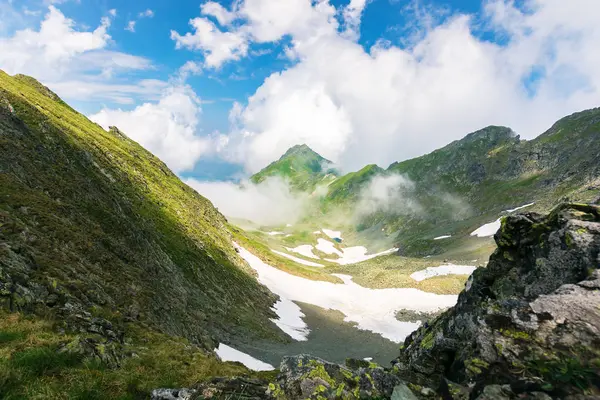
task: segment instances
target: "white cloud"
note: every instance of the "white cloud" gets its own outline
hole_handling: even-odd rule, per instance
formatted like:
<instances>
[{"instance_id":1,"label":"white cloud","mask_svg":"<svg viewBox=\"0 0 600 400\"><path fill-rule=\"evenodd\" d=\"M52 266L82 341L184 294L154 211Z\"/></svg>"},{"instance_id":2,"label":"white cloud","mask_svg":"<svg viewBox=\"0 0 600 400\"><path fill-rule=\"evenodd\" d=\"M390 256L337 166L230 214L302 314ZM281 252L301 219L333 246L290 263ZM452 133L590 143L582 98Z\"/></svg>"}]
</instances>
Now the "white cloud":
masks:
<instances>
[{"instance_id":1,"label":"white cloud","mask_svg":"<svg viewBox=\"0 0 600 400\"><path fill-rule=\"evenodd\" d=\"M30 75L38 79L65 98L86 100L93 98L128 103L133 102L132 95L141 94L158 95L164 87L154 85L143 85L137 89L135 82L124 84L120 81L115 81L116 75L127 71L146 70L152 68L151 62L145 58L107 49L111 43L112 39L108 32L111 22L110 17L103 17L98 27L90 31L77 30L77 22L68 18L54 6L49 6L48 11L41 23L39 30L25 29L17 31L10 37L0 38L0 67L10 74L21 73ZM82 93L92 94L87 99L82 97Z\"/></svg>"},{"instance_id":2,"label":"white cloud","mask_svg":"<svg viewBox=\"0 0 600 400\"><path fill-rule=\"evenodd\" d=\"M247 55L250 42L271 42L276 41L287 35L293 35L299 47L304 39L313 42L322 35L333 35L338 27L335 18L335 9L325 1L318 1L313 7L310 1L304 0L288 0L282 1L260 0L247 0L241 3L235 1L230 11L217 3L211 2L205 3L201 8L201 13L207 16L214 17L220 25L229 29L222 30L218 27L208 18L200 17L190 20L190 24L195 32L182 35L175 31L171 31L171 37L176 43L177 48L186 48L202 52L205 57L205 66L209 68L218 68L225 62L241 59ZM245 21L237 27L231 27L231 23L237 19Z\"/></svg>"},{"instance_id":3,"label":"white cloud","mask_svg":"<svg viewBox=\"0 0 600 400\"><path fill-rule=\"evenodd\" d=\"M136 101L132 97L148 99L159 99L161 93L166 89L168 84L164 81L151 79L147 79L131 83L126 83L94 81L70 80L52 83L52 87L59 95L67 97L71 99L86 101L94 100L99 101L108 100L115 103L124 104L132 104Z\"/></svg>"},{"instance_id":4,"label":"white cloud","mask_svg":"<svg viewBox=\"0 0 600 400\"><path fill-rule=\"evenodd\" d=\"M210 143L208 139L196 135L201 111L199 98L187 87L172 87L167 90L158 103L145 103L130 111L126 111L119 109L104 109L88 118L107 129L111 126L116 126L131 138L139 143L162 160L175 172L179 172L192 169L201 156L209 151Z\"/></svg>"},{"instance_id":5,"label":"white cloud","mask_svg":"<svg viewBox=\"0 0 600 400\"><path fill-rule=\"evenodd\" d=\"M249 220L259 224L270 225L291 224L295 223L305 210L304 206L309 196L291 192L287 183L279 178L269 178L257 185L250 182L244 182L240 184L229 182L203 182L192 179L184 181L189 185L212 202L227 217Z\"/></svg>"},{"instance_id":6,"label":"white cloud","mask_svg":"<svg viewBox=\"0 0 600 400\"><path fill-rule=\"evenodd\" d=\"M192 61L187 61L184 65L180 67L177 73L176 77L180 80L184 82L191 75L200 75L202 72L202 66L200 63Z\"/></svg>"},{"instance_id":7,"label":"white cloud","mask_svg":"<svg viewBox=\"0 0 600 400\"><path fill-rule=\"evenodd\" d=\"M325 1L315 1L314 7L308 0L285 0L281 1L259 0L246 0L240 6L240 14L247 22L247 28L256 42L269 42L276 41L286 35L292 35L296 41L309 40L313 41L320 36L334 33L338 27L335 18L336 9Z\"/></svg>"},{"instance_id":8,"label":"white cloud","mask_svg":"<svg viewBox=\"0 0 600 400\"><path fill-rule=\"evenodd\" d=\"M129 22L128 20L127 26L125 27L125 31L126 30L133 33L135 30L136 21L132 20L130 20Z\"/></svg>"},{"instance_id":9,"label":"white cloud","mask_svg":"<svg viewBox=\"0 0 600 400\"><path fill-rule=\"evenodd\" d=\"M113 17L116 17L117 13L117 10L115 9L111 9L107 12Z\"/></svg>"},{"instance_id":10,"label":"white cloud","mask_svg":"<svg viewBox=\"0 0 600 400\"><path fill-rule=\"evenodd\" d=\"M193 34L189 32L182 36L175 31L171 31L171 38L176 41L176 47L181 48L185 47L194 50L201 50L205 55L205 65L208 67L219 68L225 61L234 60L238 60L246 55L248 50L248 39L246 34L241 31L233 31L231 32L221 31L213 22L206 18L193 18L190 23L194 30Z\"/></svg>"},{"instance_id":11,"label":"white cloud","mask_svg":"<svg viewBox=\"0 0 600 400\"><path fill-rule=\"evenodd\" d=\"M16 32L12 39L0 39L0 44L3 50L0 56L0 65L10 71L21 71L31 64L35 58L42 58L38 61L54 64L67 60L79 54L89 51L105 48L110 37L107 33L107 29L110 25L110 19L103 18L100 25L93 32L81 32L74 29L75 22L67 18L54 6L50 6L49 11L42 23L39 32L28 29Z\"/></svg>"},{"instance_id":12,"label":"white cloud","mask_svg":"<svg viewBox=\"0 0 600 400\"><path fill-rule=\"evenodd\" d=\"M349 4L343 10L343 17L346 25L346 29L343 35L351 39L357 39L359 36L360 32L359 32L362 14L364 9L369 1L367 0L351 0Z\"/></svg>"},{"instance_id":13,"label":"white cloud","mask_svg":"<svg viewBox=\"0 0 600 400\"><path fill-rule=\"evenodd\" d=\"M29 8L25 7L23 7L23 14L27 16L36 17L42 14L40 10L30 10Z\"/></svg>"},{"instance_id":14,"label":"white cloud","mask_svg":"<svg viewBox=\"0 0 600 400\"><path fill-rule=\"evenodd\" d=\"M145 11L139 13L138 16L140 18L151 18L155 15L154 14L153 10L149 9L146 9Z\"/></svg>"},{"instance_id":15,"label":"white cloud","mask_svg":"<svg viewBox=\"0 0 600 400\"><path fill-rule=\"evenodd\" d=\"M236 109L236 123L221 150L225 157L242 162L252 173L278 157L294 144L306 143L326 157L337 161L345 170L354 170L373 162L386 166L392 162L423 154L490 124L509 126L527 139L539 134L563 115L600 105L600 26L597 22L600 11L600 3L595 0L528 0L526 11L516 8L511 0L494 0L486 3L488 29L506 39L500 44L480 39L474 31L483 25L467 15L449 16L441 25L431 9L421 14L426 20L416 25L420 31L411 45L405 48L378 44L367 51L344 33L340 33L327 3L296 0L267 1L247 0L239 5L239 12L246 22L245 28L254 41L278 40L284 35L291 35L293 48L291 52L299 62L286 70L271 74L242 109ZM537 71L533 91L522 84L530 78L532 71ZM355 15L363 3L357 1Z\"/></svg>"},{"instance_id":16,"label":"white cloud","mask_svg":"<svg viewBox=\"0 0 600 400\"><path fill-rule=\"evenodd\" d=\"M228 10L220 4L213 1L209 1L201 5L201 14L214 17L219 23L220 25L225 26L229 25L233 21L238 18L237 12Z\"/></svg>"},{"instance_id":17,"label":"white cloud","mask_svg":"<svg viewBox=\"0 0 600 400\"><path fill-rule=\"evenodd\" d=\"M400 215L417 214L422 212L422 207L415 199L414 191L416 184L409 179L401 175L390 175L386 176L380 175L372 178L368 185L361 191L355 211L358 217L371 214L378 211L383 211L387 213L393 213Z\"/></svg>"}]
</instances>

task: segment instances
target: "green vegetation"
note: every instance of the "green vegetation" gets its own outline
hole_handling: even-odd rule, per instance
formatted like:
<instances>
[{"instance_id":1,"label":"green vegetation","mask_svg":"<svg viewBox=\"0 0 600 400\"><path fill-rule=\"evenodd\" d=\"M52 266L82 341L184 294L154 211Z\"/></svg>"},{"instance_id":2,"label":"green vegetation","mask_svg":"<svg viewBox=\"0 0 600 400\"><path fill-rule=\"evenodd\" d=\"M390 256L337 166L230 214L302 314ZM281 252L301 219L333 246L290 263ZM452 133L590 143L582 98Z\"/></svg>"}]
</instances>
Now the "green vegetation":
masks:
<instances>
[{"instance_id":1,"label":"green vegetation","mask_svg":"<svg viewBox=\"0 0 600 400\"><path fill-rule=\"evenodd\" d=\"M598 137L600 130L600 109L592 109L562 119L545 133L530 141L523 141L508 127L491 126L470 134L442 148L420 157L392 164L385 170L375 165L369 165L360 170L339 177L329 184L327 193L315 200L306 222L326 221L333 228L344 228L345 235L357 232L359 242L370 241L374 243L392 240L404 255L419 256L449 254L445 258L456 258L466 245L478 258L488 256L493 246L485 240L468 241L464 239L476 228L497 218L504 210L528 203L536 202L529 210L547 211L566 198L586 202L592 201L600 196L600 166L594 158L600 149ZM397 207L391 207L368 213L357 211L362 194L374 177L398 174L415 183L397 201ZM286 176L285 168L270 169L270 175ZM434 237L451 234L454 238L442 241L432 241ZM417 205L417 210L405 208L407 200Z\"/></svg>"},{"instance_id":2,"label":"green vegetation","mask_svg":"<svg viewBox=\"0 0 600 400\"><path fill-rule=\"evenodd\" d=\"M420 259L403 257L395 255L387 255L368 260L360 263L342 266L332 266L327 268L327 272L346 274L353 276L353 281L362 286L375 289L408 287L422 290L428 292L440 294L457 294L462 290L468 277L465 275L455 275L437 276L418 282L409 276L413 273L431 267L441 265L440 261L436 261L428 259Z\"/></svg>"},{"instance_id":3,"label":"green vegetation","mask_svg":"<svg viewBox=\"0 0 600 400\"><path fill-rule=\"evenodd\" d=\"M359 171L349 173L339 178L330 185L327 195L322 202L325 209L334 205L342 203L346 201L354 200L358 199L361 191L371 180L375 176L383 174L384 170L376 165L372 164L364 167Z\"/></svg>"},{"instance_id":4,"label":"green vegetation","mask_svg":"<svg viewBox=\"0 0 600 400\"><path fill-rule=\"evenodd\" d=\"M336 178L337 174L330 161L322 157L304 144L292 147L278 160L272 163L256 174L251 177L251 181L258 184L270 177L276 176L286 179L290 183L292 188L301 191L311 192L319 185L329 183Z\"/></svg>"},{"instance_id":5,"label":"green vegetation","mask_svg":"<svg viewBox=\"0 0 600 400\"><path fill-rule=\"evenodd\" d=\"M265 235L258 232L244 232L232 226L231 229L237 242L256 256L269 265L296 276L313 280L318 280L337 283L343 283L340 279L329 274L324 268L307 266L300 264L274 253L269 246L270 243L275 249L280 248L276 239L268 238ZM330 264L325 261L319 260L307 259L298 254L292 253L295 257L325 265ZM284 248L280 250L287 252Z\"/></svg>"},{"instance_id":6,"label":"green vegetation","mask_svg":"<svg viewBox=\"0 0 600 400\"><path fill-rule=\"evenodd\" d=\"M208 201L179 180L162 162L115 128L106 131L60 101L56 95L30 77L11 77L0 71L0 257L0 309L23 314L0 314L0 331L2 398L137 398L138 388L146 394L151 387L187 385L212 375L243 371L239 367L223 364L204 352L218 345L214 338L285 341L282 332L270 321L275 296L257 282L250 269L236 253L227 221ZM58 352L67 342L76 355Z\"/></svg>"},{"instance_id":7,"label":"green vegetation","mask_svg":"<svg viewBox=\"0 0 600 400\"><path fill-rule=\"evenodd\" d=\"M58 334L50 322L42 319L25 316L19 313L9 314L0 311L0 334L4 337L12 335L12 341L0 343L0 398L7 400L18 399L117 399L146 399L152 390L158 387L187 387L210 376L259 375L236 363L223 363L190 343L186 340L150 331L140 326L131 324L127 332L128 339L127 352L133 356L124 359L119 368L110 368L98 361L65 350L65 344L77 338L75 334Z\"/></svg>"}]
</instances>

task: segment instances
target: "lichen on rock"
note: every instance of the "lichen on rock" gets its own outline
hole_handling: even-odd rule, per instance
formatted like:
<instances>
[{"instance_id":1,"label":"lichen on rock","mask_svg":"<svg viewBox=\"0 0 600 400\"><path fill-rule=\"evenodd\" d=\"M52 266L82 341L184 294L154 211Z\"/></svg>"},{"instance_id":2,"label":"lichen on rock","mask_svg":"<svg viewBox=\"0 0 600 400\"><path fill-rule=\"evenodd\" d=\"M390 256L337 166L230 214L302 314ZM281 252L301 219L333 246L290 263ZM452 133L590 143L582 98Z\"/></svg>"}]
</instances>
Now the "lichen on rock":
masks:
<instances>
[{"instance_id":1,"label":"lichen on rock","mask_svg":"<svg viewBox=\"0 0 600 400\"><path fill-rule=\"evenodd\" d=\"M591 392L598 394L600 349L600 272L599 268L600 234L600 206L581 204L566 204L558 207L547 216L531 213L508 217L495 237L498 248L491 257L488 266L475 272L468 290L460 294L457 305L435 321L427 328L421 328L406 339L404 350L395 362L402 378L440 388L448 394L446 380L470 388L471 395L483 395L487 385L510 385L513 394L505 398L526 393L538 392L560 397Z\"/></svg>"}]
</instances>

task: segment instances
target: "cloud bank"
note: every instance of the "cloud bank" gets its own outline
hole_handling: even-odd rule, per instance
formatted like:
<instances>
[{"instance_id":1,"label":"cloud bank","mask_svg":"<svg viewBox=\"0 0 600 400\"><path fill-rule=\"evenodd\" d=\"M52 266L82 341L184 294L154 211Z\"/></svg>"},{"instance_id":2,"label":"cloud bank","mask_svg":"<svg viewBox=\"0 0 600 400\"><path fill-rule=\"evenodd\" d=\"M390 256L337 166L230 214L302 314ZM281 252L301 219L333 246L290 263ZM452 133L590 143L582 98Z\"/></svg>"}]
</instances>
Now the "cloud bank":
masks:
<instances>
[{"instance_id":1,"label":"cloud bank","mask_svg":"<svg viewBox=\"0 0 600 400\"><path fill-rule=\"evenodd\" d=\"M213 202L220 212L229 217L248 220L263 225L273 225L294 224L303 214L305 205L308 200L308 195L297 193L292 193L288 184L280 178L269 178L257 185L247 181L238 184L230 182L202 182L191 178L184 181L199 193Z\"/></svg>"},{"instance_id":2,"label":"cloud bank","mask_svg":"<svg viewBox=\"0 0 600 400\"><path fill-rule=\"evenodd\" d=\"M66 17L56 6L50 5L37 30L29 29L18 30L11 36L0 38L0 68L10 74L20 73L30 75L41 81L64 98L88 101L99 100L125 104L133 103L135 98L152 98L158 96L164 89L167 83L155 80L121 81L115 79L123 74L152 69L152 63L149 59L122 52L109 50L112 40L109 29L118 12L114 9L108 10L107 15L101 18L99 25L93 30L80 29L75 21ZM0 16L4 15L1 8L10 7L10 3L0 7Z\"/></svg>"},{"instance_id":3,"label":"cloud bank","mask_svg":"<svg viewBox=\"0 0 600 400\"><path fill-rule=\"evenodd\" d=\"M346 170L356 170L370 162L385 166L393 162L423 154L490 124L510 126L526 139L540 134L556 120L573 112L600 105L600 56L596 46L600 41L600 2L593 0L529 0L519 4L508 0L487 0L481 15L452 14L447 10L420 7L418 2L413 3L414 22L402 46L381 41L366 50L356 42L360 19L367 2L355 0L339 11L325 1L291 0L243 0L229 10L210 2L202 8L202 16L191 21L194 32L171 34L178 47L187 47L205 54L205 67L213 69L245 57L251 45L289 38L292 43L285 54L297 62L293 66L269 76L246 103L234 109L236 123L231 131L224 133L228 146L222 147L222 156L245 165L249 172L255 172L296 144L304 142L327 158L337 161Z\"/></svg>"},{"instance_id":4,"label":"cloud bank","mask_svg":"<svg viewBox=\"0 0 600 400\"><path fill-rule=\"evenodd\" d=\"M166 163L176 173L193 168L199 158L210 150L210 139L196 135L201 111L200 100L190 88L183 86L179 87L172 87L164 92L159 102L155 103L145 103L130 111L124 111L120 109L104 109L88 118L107 129L111 126L116 126L131 138L139 143Z\"/></svg>"}]
</instances>

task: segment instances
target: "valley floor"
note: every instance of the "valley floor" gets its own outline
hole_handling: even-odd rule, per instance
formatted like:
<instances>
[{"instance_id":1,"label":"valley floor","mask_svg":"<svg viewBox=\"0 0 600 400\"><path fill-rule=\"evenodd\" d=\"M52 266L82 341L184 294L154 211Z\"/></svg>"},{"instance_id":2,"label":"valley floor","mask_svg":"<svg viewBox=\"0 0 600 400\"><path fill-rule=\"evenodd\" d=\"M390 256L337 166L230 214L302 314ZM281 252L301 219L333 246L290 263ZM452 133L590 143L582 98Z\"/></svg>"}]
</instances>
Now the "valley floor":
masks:
<instances>
[{"instance_id":1,"label":"valley floor","mask_svg":"<svg viewBox=\"0 0 600 400\"><path fill-rule=\"evenodd\" d=\"M341 364L346 358L368 359L386 366L393 357L404 338L421 325L421 320L453 306L468 277L477 266L456 265L436 259L419 259L402 257L392 254L393 250L372 254L363 246L346 247L333 239L342 233L325 229L310 232L313 236L302 233L294 248L289 245L294 230L287 227L280 230L240 232L236 237L240 244L235 243L239 253L257 273L258 280L281 298L273 308L279 317L273 321L292 338L288 344L266 341L247 343L239 342L231 345L258 360L277 366L283 356L307 353ZM358 263L344 262L344 256L356 254Z\"/></svg>"}]
</instances>

